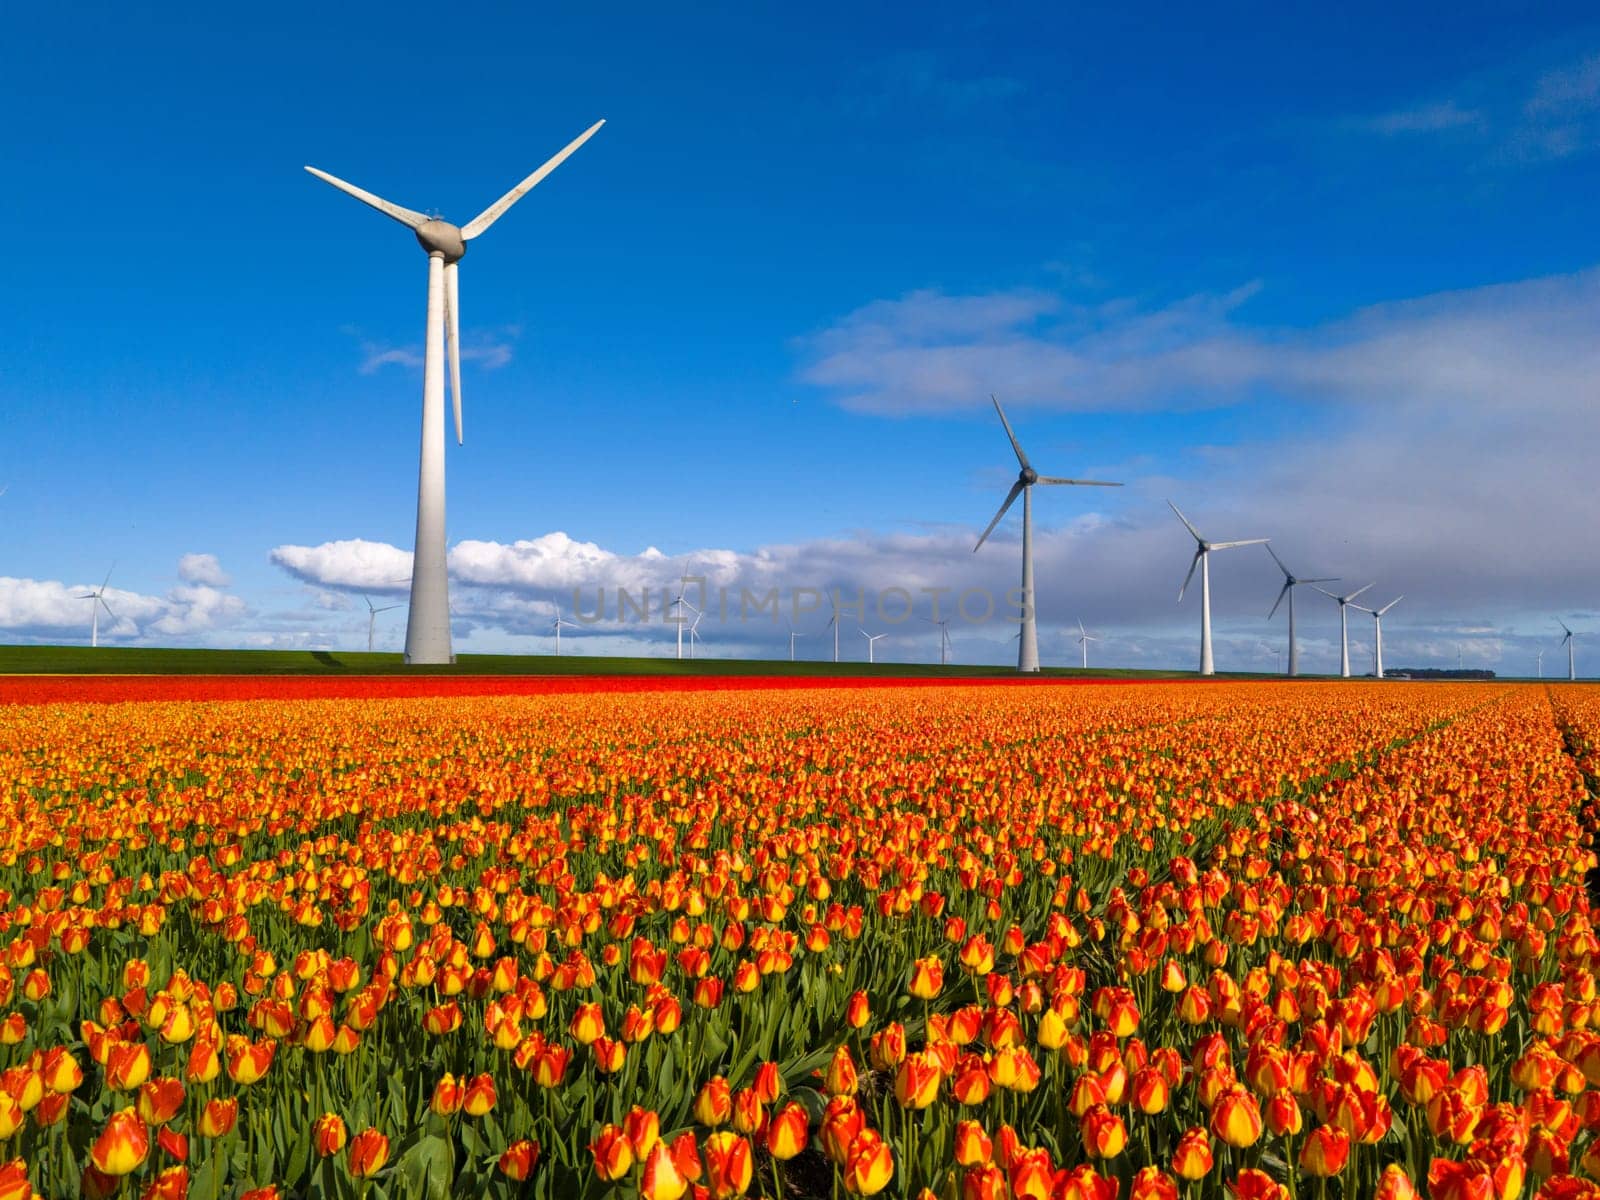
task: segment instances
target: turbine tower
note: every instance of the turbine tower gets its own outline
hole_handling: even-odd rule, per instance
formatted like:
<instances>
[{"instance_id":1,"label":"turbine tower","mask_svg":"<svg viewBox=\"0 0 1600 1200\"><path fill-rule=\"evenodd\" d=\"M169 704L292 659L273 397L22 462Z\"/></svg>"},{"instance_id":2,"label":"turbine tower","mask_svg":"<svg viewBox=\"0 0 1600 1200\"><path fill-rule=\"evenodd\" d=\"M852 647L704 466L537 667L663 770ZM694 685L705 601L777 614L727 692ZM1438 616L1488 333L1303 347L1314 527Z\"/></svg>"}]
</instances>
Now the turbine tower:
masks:
<instances>
[{"instance_id":1,"label":"turbine tower","mask_svg":"<svg viewBox=\"0 0 1600 1200\"><path fill-rule=\"evenodd\" d=\"M1341 628L1341 677L1350 678L1347 617L1347 607L1351 601L1375 585L1370 583L1355 591L1342 596L1336 595L1319 587L1315 589L1338 603L1340 612Z\"/></svg>"},{"instance_id":2,"label":"turbine tower","mask_svg":"<svg viewBox=\"0 0 1600 1200\"><path fill-rule=\"evenodd\" d=\"M1565 646L1568 652L1569 668L1568 680L1576 681L1575 668L1575 637L1574 632L1558 619L1558 623L1565 632L1561 644Z\"/></svg>"},{"instance_id":3,"label":"turbine tower","mask_svg":"<svg viewBox=\"0 0 1600 1200\"><path fill-rule=\"evenodd\" d=\"M792 623L785 622L789 625L789 661L793 662L796 661L795 646L797 639L802 636L808 636L799 633L793 628Z\"/></svg>"},{"instance_id":4,"label":"turbine tower","mask_svg":"<svg viewBox=\"0 0 1600 1200\"><path fill-rule=\"evenodd\" d=\"M887 636L886 632L875 635L870 635L863 629L859 629L860 634L867 639L868 647L868 659L869 665L875 661L874 654L875 642Z\"/></svg>"},{"instance_id":5,"label":"turbine tower","mask_svg":"<svg viewBox=\"0 0 1600 1200\"><path fill-rule=\"evenodd\" d=\"M363 593L362 597L369 610L369 624L367 646L367 650L369 654L374 652L375 624L376 615L400 607L399 604L379 607L374 606L370 598Z\"/></svg>"},{"instance_id":6,"label":"turbine tower","mask_svg":"<svg viewBox=\"0 0 1600 1200\"><path fill-rule=\"evenodd\" d=\"M1080 618L1078 622L1080 633L1078 641L1082 650L1082 668L1086 670L1088 666L1087 659L1087 643L1101 639L1095 635L1088 635Z\"/></svg>"},{"instance_id":7,"label":"turbine tower","mask_svg":"<svg viewBox=\"0 0 1600 1200\"><path fill-rule=\"evenodd\" d=\"M1374 616L1375 624L1375 677L1381 679L1385 677L1383 661L1383 642L1381 621L1384 615L1403 598L1402 594L1377 610L1356 604L1351 606Z\"/></svg>"},{"instance_id":8,"label":"turbine tower","mask_svg":"<svg viewBox=\"0 0 1600 1200\"><path fill-rule=\"evenodd\" d=\"M1197 566L1200 568L1202 585L1200 674L1204 676L1214 675L1210 614L1209 558L1212 551L1266 543L1268 539L1249 539L1220 542L1207 542L1178 508L1168 499L1168 504L1196 541L1197 547L1187 575L1178 595L1180 604Z\"/></svg>"},{"instance_id":9,"label":"turbine tower","mask_svg":"<svg viewBox=\"0 0 1600 1200\"><path fill-rule=\"evenodd\" d=\"M75 598L82 600L87 599L92 601L91 606L92 619L91 626L91 648L98 647L98 619L99 611L103 608L112 619L116 620L115 615L109 607L104 598L104 594L109 581L110 575L114 569L114 562L99 588Z\"/></svg>"},{"instance_id":10,"label":"turbine tower","mask_svg":"<svg viewBox=\"0 0 1600 1200\"><path fill-rule=\"evenodd\" d=\"M677 633L677 659L683 659L683 635L686 622L683 613L685 609L694 612L697 618L700 614L700 610L686 600L688 578L686 574L680 578L680 588L678 594L668 606L679 609L676 615Z\"/></svg>"},{"instance_id":11,"label":"turbine tower","mask_svg":"<svg viewBox=\"0 0 1600 1200\"><path fill-rule=\"evenodd\" d=\"M948 665L951 646L951 639L948 631L949 619L947 618L936 621L931 618L925 617L921 619L937 627L940 632L940 665Z\"/></svg>"},{"instance_id":12,"label":"turbine tower","mask_svg":"<svg viewBox=\"0 0 1600 1200\"><path fill-rule=\"evenodd\" d=\"M838 590L834 589L831 594L832 608L832 615L824 631L831 628L833 637L833 663L839 663L839 613Z\"/></svg>"},{"instance_id":13,"label":"turbine tower","mask_svg":"<svg viewBox=\"0 0 1600 1200\"><path fill-rule=\"evenodd\" d=\"M561 656L561 630L565 627L578 627L576 622L565 621L558 602L556 615L551 625L555 640L555 653L557 657Z\"/></svg>"},{"instance_id":14,"label":"turbine tower","mask_svg":"<svg viewBox=\"0 0 1600 1200\"><path fill-rule=\"evenodd\" d=\"M1294 588L1301 585L1337 581L1337 577L1301 578L1295 577L1267 543L1266 548L1284 575L1285 581L1269 614L1269 622L1287 595L1289 603L1288 612L1288 627L1289 647L1287 675L1293 677L1299 675L1299 666L1295 619Z\"/></svg>"},{"instance_id":15,"label":"turbine tower","mask_svg":"<svg viewBox=\"0 0 1600 1200\"><path fill-rule=\"evenodd\" d=\"M1537 652L1536 659L1536 664L1537 678L1542 679L1542 661L1546 650L1542 648Z\"/></svg>"},{"instance_id":16,"label":"turbine tower","mask_svg":"<svg viewBox=\"0 0 1600 1200\"><path fill-rule=\"evenodd\" d=\"M458 264L470 243L592 136L604 122L600 120L463 227L397 205L308 165L305 170L411 229L429 258L421 441L415 545L404 661L410 664L452 663L445 534L445 427L444 404L446 351L449 369L458 444L462 442L459 336Z\"/></svg>"},{"instance_id":17,"label":"turbine tower","mask_svg":"<svg viewBox=\"0 0 1600 1200\"><path fill-rule=\"evenodd\" d=\"M1002 504L974 547L975 554L1020 494L1023 498L1022 570L1022 602L1023 610L1019 643L1018 671L1026 673L1038 672L1039 666L1033 580L1034 576L1032 542L1031 489L1035 484L1056 485L1120 487L1121 483L1042 476L1033 468L1010 426L997 397L991 397L1019 463L1019 475Z\"/></svg>"}]
</instances>

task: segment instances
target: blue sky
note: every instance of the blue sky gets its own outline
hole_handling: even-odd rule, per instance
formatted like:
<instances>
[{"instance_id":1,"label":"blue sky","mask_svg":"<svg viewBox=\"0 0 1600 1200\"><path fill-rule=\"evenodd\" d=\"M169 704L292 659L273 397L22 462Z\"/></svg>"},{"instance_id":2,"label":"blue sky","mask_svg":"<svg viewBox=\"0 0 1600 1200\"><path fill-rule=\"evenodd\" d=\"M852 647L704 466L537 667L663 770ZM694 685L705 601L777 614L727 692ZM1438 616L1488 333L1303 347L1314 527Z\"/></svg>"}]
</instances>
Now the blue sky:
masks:
<instances>
[{"instance_id":1,"label":"blue sky","mask_svg":"<svg viewBox=\"0 0 1600 1200\"><path fill-rule=\"evenodd\" d=\"M598 116L607 127L478 242L461 265L467 444L448 455L458 649L545 649L552 604L572 586L669 581L691 566L734 586L1012 585L1017 518L977 557L969 549L1015 474L986 396L998 391L1042 470L1126 480L1120 493L1052 491L1037 502L1045 660L1073 655L1065 630L1081 616L1107 635L1095 654L1128 665L1188 665L1197 613L1173 602L1188 553L1165 496L1218 536L1265 536L1299 564L1408 596L1386 623L1389 662L1455 659L1524 672L1558 616L1592 626L1600 571L1570 550L1592 536L1600 244L1600 23L1585 6L1457 5L1447 20L1387 4L1308 12L1261 4L1210 15L924 5L914 22L887 6L616 8L603 16L487 6L440 21L420 6L285 6L241 15L210 7L32 9L14 14L0 63L21 113L3 133L11 245L0 397L10 428L0 459L0 637L50 641L84 637L87 605L67 597L115 563L113 641L355 647L366 641L360 588L382 589L390 559L353 541L408 551L413 530L425 258L403 230L306 175L309 162L405 205L465 221ZM1244 550L1216 564L1219 666L1258 666L1284 631L1262 621L1275 589L1270 560ZM1302 602L1308 666L1332 664L1338 627L1332 604ZM595 650L665 646L666 630L592 630L568 644ZM707 636L712 653L768 652L783 636L731 627ZM1009 630L969 628L957 656L1000 662ZM894 630L880 657L927 657L927 635ZM402 613L390 613L378 644L397 645Z\"/></svg>"}]
</instances>

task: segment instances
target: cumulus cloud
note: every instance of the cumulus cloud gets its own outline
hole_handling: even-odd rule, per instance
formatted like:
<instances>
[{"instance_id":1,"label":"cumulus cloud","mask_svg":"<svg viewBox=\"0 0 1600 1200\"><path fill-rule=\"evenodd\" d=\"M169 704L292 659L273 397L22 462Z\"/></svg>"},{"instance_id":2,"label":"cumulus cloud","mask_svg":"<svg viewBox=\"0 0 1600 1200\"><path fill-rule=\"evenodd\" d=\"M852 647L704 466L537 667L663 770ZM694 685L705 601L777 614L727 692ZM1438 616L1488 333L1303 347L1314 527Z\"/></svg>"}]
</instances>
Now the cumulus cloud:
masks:
<instances>
[{"instance_id":1,"label":"cumulus cloud","mask_svg":"<svg viewBox=\"0 0 1600 1200\"><path fill-rule=\"evenodd\" d=\"M197 578L208 571L213 578L226 579L213 555L186 555L179 563L180 578L187 580L160 597L108 586L103 593L104 606L99 609L98 635L103 641L180 641L232 626L250 614L250 607L240 598ZM0 576L0 630L27 640L58 640L89 636L93 618L89 596L96 586Z\"/></svg>"},{"instance_id":2,"label":"cumulus cloud","mask_svg":"<svg viewBox=\"0 0 1600 1200\"><path fill-rule=\"evenodd\" d=\"M178 574L180 579L187 583L205 585L216 588L224 588L230 585L231 579L222 568L215 554L189 553L181 557L178 564Z\"/></svg>"},{"instance_id":3,"label":"cumulus cloud","mask_svg":"<svg viewBox=\"0 0 1600 1200\"><path fill-rule=\"evenodd\" d=\"M356 590L391 591L402 589L407 585L411 572L412 554L391 545L357 538L330 542L314 547L287 544L276 547L270 553L270 560L296 578L311 584Z\"/></svg>"}]
</instances>

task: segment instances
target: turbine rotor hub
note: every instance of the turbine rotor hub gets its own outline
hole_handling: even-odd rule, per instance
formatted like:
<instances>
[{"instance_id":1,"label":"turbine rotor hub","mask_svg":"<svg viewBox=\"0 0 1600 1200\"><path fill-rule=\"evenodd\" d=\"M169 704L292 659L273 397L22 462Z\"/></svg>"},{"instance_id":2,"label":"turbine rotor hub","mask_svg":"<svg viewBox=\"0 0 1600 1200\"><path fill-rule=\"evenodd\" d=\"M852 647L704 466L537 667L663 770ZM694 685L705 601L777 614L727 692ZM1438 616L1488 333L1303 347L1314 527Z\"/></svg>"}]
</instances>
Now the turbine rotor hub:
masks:
<instances>
[{"instance_id":1,"label":"turbine rotor hub","mask_svg":"<svg viewBox=\"0 0 1600 1200\"><path fill-rule=\"evenodd\" d=\"M1026 486L1031 486L1037 481L1038 475L1035 469L1030 466L1022 469L1019 473L1019 481Z\"/></svg>"},{"instance_id":2,"label":"turbine rotor hub","mask_svg":"<svg viewBox=\"0 0 1600 1200\"><path fill-rule=\"evenodd\" d=\"M432 219L417 227L414 234L423 248L431 255L439 254L447 264L460 260L466 252L466 244L459 227L440 219Z\"/></svg>"}]
</instances>

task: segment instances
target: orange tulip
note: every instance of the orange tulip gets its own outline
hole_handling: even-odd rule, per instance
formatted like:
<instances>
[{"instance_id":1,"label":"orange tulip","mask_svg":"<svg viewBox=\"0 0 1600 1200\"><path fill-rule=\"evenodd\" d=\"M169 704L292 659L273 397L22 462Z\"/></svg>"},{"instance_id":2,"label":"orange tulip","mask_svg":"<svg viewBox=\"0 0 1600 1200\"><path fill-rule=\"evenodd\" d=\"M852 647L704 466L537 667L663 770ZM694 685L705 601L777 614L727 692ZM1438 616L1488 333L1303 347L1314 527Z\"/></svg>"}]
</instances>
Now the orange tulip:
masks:
<instances>
[{"instance_id":1,"label":"orange tulip","mask_svg":"<svg viewBox=\"0 0 1600 1200\"><path fill-rule=\"evenodd\" d=\"M202 1136L213 1138L222 1136L232 1131L236 1122L238 1110L238 1100L232 1097L222 1099L210 1099L204 1106L198 1124L198 1129Z\"/></svg>"},{"instance_id":2,"label":"orange tulip","mask_svg":"<svg viewBox=\"0 0 1600 1200\"><path fill-rule=\"evenodd\" d=\"M908 988L912 995L923 1000L930 1000L938 995L943 985L943 963L936 955L918 959L913 963Z\"/></svg>"},{"instance_id":3,"label":"orange tulip","mask_svg":"<svg viewBox=\"0 0 1600 1200\"><path fill-rule=\"evenodd\" d=\"M1210 1121L1211 1133L1232 1147L1247 1147L1255 1144L1262 1137L1263 1121L1259 1108L1253 1096L1241 1087L1236 1086L1223 1091L1213 1104Z\"/></svg>"},{"instance_id":4,"label":"orange tulip","mask_svg":"<svg viewBox=\"0 0 1600 1200\"><path fill-rule=\"evenodd\" d=\"M369 1178L376 1174L387 1162L390 1146L389 1139L375 1128L368 1127L352 1137L348 1144L348 1163L351 1174L357 1178Z\"/></svg>"},{"instance_id":5,"label":"orange tulip","mask_svg":"<svg viewBox=\"0 0 1600 1200\"><path fill-rule=\"evenodd\" d=\"M96 1169L109 1176L120 1177L128 1175L139 1168L149 1155L150 1137L148 1127L132 1107L113 1113L90 1148L90 1159Z\"/></svg>"},{"instance_id":6,"label":"orange tulip","mask_svg":"<svg viewBox=\"0 0 1600 1200\"><path fill-rule=\"evenodd\" d=\"M109 1047L104 1066L106 1086L117 1091L136 1091L149 1077L152 1067L152 1060L148 1046L142 1042L132 1043L115 1043Z\"/></svg>"},{"instance_id":7,"label":"orange tulip","mask_svg":"<svg viewBox=\"0 0 1600 1200\"><path fill-rule=\"evenodd\" d=\"M1179 1139L1173 1155L1172 1170L1183 1179L1193 1181L1203 1178L1211 1171L1214 1160L1210 1140L1205 1129L1191 1126Z\"/></svg>"},{"instance_id":8,"label":"orange tulip","mask_svg":"<svg viewBox=\"0 0 1600 1200\"><path fill-rule=\"evenodd\" d=\"M906 1057L900 1064L895 1076L894 1085L896 1099L904 1109L924 1109L933 1103L937 1096L941 1078L938 1062L927 1051Z\"/></svg>"},{"instance_id":9,"label":"orange tulip","mask_svg":"<svg viewBox=\"0 0 1600 1200\"><path fill-rule=\"evenodd\" d=\"M671 1151L665 1143L657 1141L645 1157L639 1187L640 1194L643 1200L680 1200L689 1187L689 1183L680 1170Z\"/></svg>"},{"instance_id":10,"label":"orange tulip","mask_svg":"<svg viewBox=\"0 0 1600 1200\"><path fill-rule=\"evenodd\" d=\"M748 1190L753 1175L753 1159L750 1144L744 1137L731 1131L720 1130L707 1135L702 1147L707 1185L713 1200L723 1200L742 1195Z\"/></svg>"},{"instance_id":11,"label":"orange tulip","mask_svg":"<svg viewBox=\"0 0 1600 1200\"><path fill-rule=\"evenodd\" d=\"M174 1117L184 1102L185 1092L182 1082L176 1078L160 1077L146 1081L139 1090L137 1098L137 1109L142 1119L151 1125L161 1126Z\"/></svg>"},{"instance_id":12,"label":"orange tulip","mask_svg":"<svg viewBox=\"0 0 1600 1200\"><path fill-rule=\"evenodd\" d=\"M967 1167L981 1165L992 1161L993 1151L992 1141L978 1121L962 1120L957 1122L955 1134L954 1151L955 1160L959 1165Z\"/></svg>"},{"instance_id":13,"label":"orange tulip","mask_svg":"<svg viewBox=\"0 0 1600 1200\"><path fill-rule=\"evenodd\" d=\"M1092 1158L1114 1158L1121 1154L1126 1145L1127 1135L1122 1119L1104 1105L1097 1105L1086 1112L1081 1119L1080 1126L1085 1153Z\"/></svg>"},{"instance_id":14,"label":"orange tulip","mask_svg":"<svg viewBox=\"0 0 1600 1200\"><path fill-rule=\"evenodd\" d=\"M497 1168L501 1174L514 1181L523 1182L531 1175L538 1160L540 1149L539 1142L523 1138L511 1142L497 1161Z\"/></svg>"},{"instance_id":15,"label":"orange tulip","mask_svg":"<svg viewBox=\"0 0 1600 1200\"><path fill-rule=\"evenodd\" d=\"M497 1100L497 1094L493 1077L486 1073L475 1076L466 1086L462 1106L467 1115L474 1117L482 1117L493 1109Z\"/></svg>"},{"instance_id":16,"label":"orange tulip","mask_svg":"<svg viewBox=\"0 0 1600 1200\"><path fill-rule=\"evenodd\" d=\"M347 1128L342 1116L326 1111L316 1121L313 1127L313 1141L319 1157L328 1157L336 1154L344 1148L348 1140Z\"/></svg>"},{"instance_id":17,"label":"orange tulip","mask_svg":"<svg viewBox=\"0 0 1600 1200\"><path fill-rule=\"evenodd\" d=\"M1348 1133L1338 1126L1319 1125L1311 1131L1301 1149L1299 1157L1300 1167L1310 1176L1324 1178L1340 1174L1349 1158L1351 1141Z\"/></svg>"},{"instance_id":18,"label":"orange tulip","mask_svg":"<svg viewBox=\"0 0 1600 1200\"><path fill-rule=\"evenodd\" d=\"M849 1146L844 1165L844 1179L847 1191L854 1195L871 1196L883 1191L894 1175L894 1160L890 1148L874 1130L864 1128Z\"/></svg>"},{"instance_id":19,"label":"orange tulip","mask_svg":"<svg viewBox=\"0 0 1600 1200\"><path fill-rule=\"evenodd\" d=\"M698 1090L693 1106L693 1111L696 1121L709 1128L714 1128L728 1122L732 1114L732 1097L728 1082L723 1076L715 1076Z\"/></svg>"},{"instance_id":20,"label":"orange tulip","mask_svg":"<svg viewBox=\"0 0 1600 1200\"><path fill-rule=\"evenodd\" d=\"M636 1157L641 1159L648 1154L659 1139L659 1118L656 1112L634 1105L624 1117L622 1128L634 1150Z\"/></svg>"},{"instance_id":21,"label":"orange tulip","mask_svg":"<svg viewBox=\"0 0 1600 1200\"><path fill-rule=\"evenodd\" d=\"M589 1148L594 1159L596 1171L603 1180L613 1181L624 1177L632 1166L635 1158L633 1147L623 1130L616 1125L605 1124Z\"/></svg>"}]
</instances>

